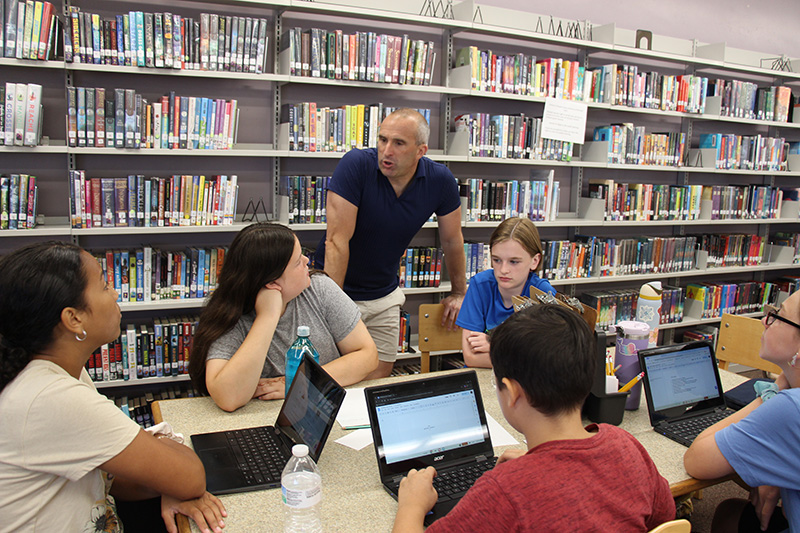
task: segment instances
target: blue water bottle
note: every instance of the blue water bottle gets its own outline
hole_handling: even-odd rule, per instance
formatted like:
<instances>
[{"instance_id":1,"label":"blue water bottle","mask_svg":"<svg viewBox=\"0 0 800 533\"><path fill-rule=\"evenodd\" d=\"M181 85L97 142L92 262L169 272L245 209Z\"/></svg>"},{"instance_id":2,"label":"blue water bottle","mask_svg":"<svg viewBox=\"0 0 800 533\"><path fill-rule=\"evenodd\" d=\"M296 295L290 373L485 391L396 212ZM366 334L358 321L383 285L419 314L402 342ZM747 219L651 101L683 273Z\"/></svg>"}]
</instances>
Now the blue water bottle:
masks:
<instances>
[{"instance_id":1,"label":"blue water bottle","mask_svg":"<svg viewBox=\"0 0 800 533\"><path fill-rule=\"evenodd\" d=\"M309 338L310 330L308 326L298 326L297 331L297 338L293 343L286 354L285 371L285 393L287 395L296 372L306 352L313 357L316 362L319 362L319 355Z\"/></svg>"}]
</instances>

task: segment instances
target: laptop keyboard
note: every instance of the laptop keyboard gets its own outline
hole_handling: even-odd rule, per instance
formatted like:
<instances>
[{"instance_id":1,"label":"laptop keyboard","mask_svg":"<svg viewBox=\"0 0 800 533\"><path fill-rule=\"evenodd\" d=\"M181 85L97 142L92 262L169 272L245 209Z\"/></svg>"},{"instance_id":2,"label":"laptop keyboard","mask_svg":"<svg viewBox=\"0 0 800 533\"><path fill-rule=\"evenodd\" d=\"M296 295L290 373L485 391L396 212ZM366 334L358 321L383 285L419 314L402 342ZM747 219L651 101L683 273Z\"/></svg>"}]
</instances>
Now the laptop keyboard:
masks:
<instances>
[{"instance_id":1,"label":"laptop keyboard","mask_svg":"<svg viewBox=\"0 0 800 533\"><path fill-rule=\"evenodd\" d=\"M460 499L467 490L487 471L492 469L495 466L496 460L495 456L488 459L449 469L441 472L437 471L437 474L433 481L433 486L437 490L439 497L438 501L443 501L451 499Z\"/></svg>"},{"instance_id":2,"label":"laptop keyboard","mask_svg":"<svg viewBox=\"0 0 800 533\"><path fill-rule=\"evenodd\" d=\"M694 439L704 430L715 423L729 416L733 411L728 410L724 411L716 411L702 416L679 421L657 427L656 430L669 438L686 446L690 446Z\"/></svg>"},{"instance_id":3,"label":"laptop keyboard","mask_svg":"<svg viewBox=\"0 0 800 533\"><path fill-rule=\"evenodd\" d=\"M225 432L226 437L236 459L238 466L246 481L247 485L260 485L270 483L280 483L282 470L288 460L282 452L275 434L271 427L257 427L233 431Z\"/></svg>"}]
</instances>

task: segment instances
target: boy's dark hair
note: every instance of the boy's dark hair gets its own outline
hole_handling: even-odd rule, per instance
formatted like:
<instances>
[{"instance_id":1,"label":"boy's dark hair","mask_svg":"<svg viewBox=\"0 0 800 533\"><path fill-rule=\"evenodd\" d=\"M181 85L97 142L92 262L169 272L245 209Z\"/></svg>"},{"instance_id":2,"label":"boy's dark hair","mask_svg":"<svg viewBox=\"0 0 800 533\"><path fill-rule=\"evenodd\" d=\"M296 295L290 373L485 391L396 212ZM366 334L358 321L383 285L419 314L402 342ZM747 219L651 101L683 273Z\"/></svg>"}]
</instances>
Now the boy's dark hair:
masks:
<instances>
[{"instance_id":1,"label":"boy's dark hair","mask_svg":"<svg viewBox=\"0 0 800 533\"><path fill-rule=\"evenodd\" d=\"M502 378L513 379L521 385L533 407L548 416L559 415L580 407L591 390L596 364L596 344L594 335L585 321L575 312L554 304L532 306L514 314L495 329L491 338L490 357L498 386L503 387Z\"/></svg>"}]
</instances>

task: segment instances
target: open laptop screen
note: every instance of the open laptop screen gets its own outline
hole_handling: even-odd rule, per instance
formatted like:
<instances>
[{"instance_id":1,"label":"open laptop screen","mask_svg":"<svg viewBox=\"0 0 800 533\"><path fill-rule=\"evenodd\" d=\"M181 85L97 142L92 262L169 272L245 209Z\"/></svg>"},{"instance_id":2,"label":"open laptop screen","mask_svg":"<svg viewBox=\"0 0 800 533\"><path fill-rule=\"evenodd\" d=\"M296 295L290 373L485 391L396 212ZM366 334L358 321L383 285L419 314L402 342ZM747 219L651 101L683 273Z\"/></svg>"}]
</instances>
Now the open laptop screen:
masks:
<instances>
[{"instance_id":1,"label":"open laptop screen","mask_svg":"<svg viewBox=\"0 0 800 533\"><path fill-rule=\"evenodd\" d=\"M275 425L294 443L304 443L308 445L310 456L317 462L323 445L333 425L334 420L344 397L345 392L335 381L326 374L322 368L306 355L298 369Z\"/></svg>"},{"instance_id":2,"label":"open laptop screen","mask_svg":"<svg viewBox=\"0 0 800 533\"><path fill-rule=\"evenodd\" d=\"M430 454L442 452L482 442L485 438L478 410L474 390L466 390L456 392L427 396L415 400L393 402L384 398L375 406L383 440L383 450L388 464Z\"/></svg>"},{"instance_id":3,"label":"open laptop screen","mask_svg":"<svg viewBox=\"0 0 800 533\"><path fill-rule=\"evenodd\" d=\"M670 346L640 351L640 357L645 376L648 405L653 422L680 416L688 412L695 412L724 405L723 393L716 364L716 360L709 345L699 342L680 345Z\"/></svg>"},{"instance_id":4,"label":"open laptop screen","mask_svg":"<svg viewBox=\"0 0 800 533\"><path fill-rule=\"evenodd\" d=\"M473 371L365 389L374 439L382 475L397 473L405 474L410 468L417 468L470 458L483 454L494 455L476 375Z\"/></svg>"}]
</instances>

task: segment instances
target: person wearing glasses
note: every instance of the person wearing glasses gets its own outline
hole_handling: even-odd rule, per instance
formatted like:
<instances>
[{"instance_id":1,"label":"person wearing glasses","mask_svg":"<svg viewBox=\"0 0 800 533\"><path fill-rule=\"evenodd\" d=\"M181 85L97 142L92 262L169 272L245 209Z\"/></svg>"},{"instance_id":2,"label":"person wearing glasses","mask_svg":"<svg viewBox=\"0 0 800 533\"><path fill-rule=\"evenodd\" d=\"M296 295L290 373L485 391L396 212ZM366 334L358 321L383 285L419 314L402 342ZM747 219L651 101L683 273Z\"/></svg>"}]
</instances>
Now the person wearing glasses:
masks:
<instances>
[{"instance_id":1,"label":"person wearing glasses","mask_svg":"<svg viewBox=\"0 0 800 533\"><path fill-rule=\"evenodd\" d=\"M753 402L725 419L711 426L697 437L684 456L686 472L697 479L712 479L736 473L752 488L749 500L738 499L726 500L718 506L712 524L712 531L800 531L800 399L800 373L798 355L800 348L800 291L792 294L780 309L768 308L762 321L765 327L761 340L760 357L779 366L783 370L773 386L762 390ZM783 507L776 507L779 498Z\"/></svg>"}]
</instances>

